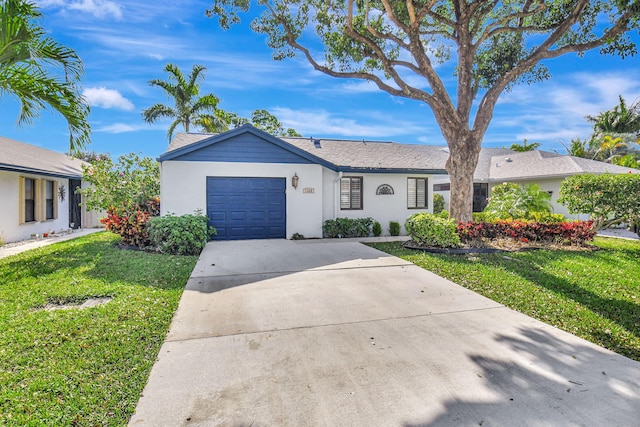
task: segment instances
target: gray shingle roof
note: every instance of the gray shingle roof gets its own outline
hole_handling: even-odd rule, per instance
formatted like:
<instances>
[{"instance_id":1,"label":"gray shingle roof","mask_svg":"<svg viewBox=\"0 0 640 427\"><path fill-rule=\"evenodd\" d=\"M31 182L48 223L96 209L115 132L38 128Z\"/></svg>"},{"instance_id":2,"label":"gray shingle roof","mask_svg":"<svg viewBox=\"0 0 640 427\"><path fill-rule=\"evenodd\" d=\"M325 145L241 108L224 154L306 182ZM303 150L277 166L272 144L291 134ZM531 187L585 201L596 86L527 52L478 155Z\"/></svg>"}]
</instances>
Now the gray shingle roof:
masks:
<instances>
[{"instance_id":1,"label":"gray shingle roof","mask_svg":"<svg viewBox=\"0 0 640 427\"><path fill-rule=\"evenodd\" d=\"M281 137L281 139L296 147L325 160L339 167L347 167L361 169L373 168L378 169L431 170L443 171L448 154L446 147L436 146L402 144L391 142L324 139L296 138L289 138Z\"/></svg>"},{"instance_id":2,"label":"gray shingle roof","mask_svg":"<svg viewBox=\"0 0 640 427\"><path fill-rule=\"evenodd\" d=\"M10 139L4 137L0 137L0 169L16 171L27 173L32 173L71 178L80 178L82 175L82 165L86 163L84 161L72 158L65 154Z\"/></svg>"},{"instance_id":3,"label":"gray shingle roof","mask_svg":"<svg viewBox=\"0 0 640 427\"><path fill-rule=\"evenodd\" d=\"M425 170L446 173L445 166L449 151L447 147L439 146L396 143L392 142L293 137L279 137L286 143L326 161L340 168L397 170ZM537 150L522 153L503 148L482 148L474 177L475 182L522 180L527 179L561 177L582 173L627 173L634 170L597 161ZM177 133L168 148L167 153L215 136L217 134Z\"/></svg>"},{"instance_id":4,"label":"gray shingle roof","mask_svg":"<svg viewBox=\"0 0 640 427\"><path fill-rule=\"evenodd\" d=\"M537 178L543 178L562 177L576 174L589 173L599 174L608 173L627 173L635 170L598 161L536 150L527 152L497 155L490 158L490 165L489 181L523 180Z\"/></svg>"}]
</instances>

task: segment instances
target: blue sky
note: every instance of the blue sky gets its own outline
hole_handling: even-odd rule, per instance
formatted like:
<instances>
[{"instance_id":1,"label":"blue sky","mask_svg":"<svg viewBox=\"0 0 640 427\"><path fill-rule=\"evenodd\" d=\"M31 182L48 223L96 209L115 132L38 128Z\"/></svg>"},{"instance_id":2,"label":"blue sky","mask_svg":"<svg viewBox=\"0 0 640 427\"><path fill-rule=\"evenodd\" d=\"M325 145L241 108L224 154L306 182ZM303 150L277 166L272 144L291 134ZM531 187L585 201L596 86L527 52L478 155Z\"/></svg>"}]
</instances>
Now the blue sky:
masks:
<instances>
[{"instance_id":1,"label":"blue sky","mask_svg":"<svg viewBox=\"0 0 640 427\"><path fill-rule=\"evenodd\" d=\"M251 32L248 17L229 31L220 30L216 20L204 17L209 1L184 0L151 2L144 0L36 0L45 16L41 23L55 39L76 51L85 63L83 90L91 105L92 145L86 148L98 152L108 152L115 156L130 152L156 157L166 149L168 121L149 125L142 120L141 111L157 102L170 103L161 90L148 85L148 80L167 77L163 69L168 62L176 63L186 74L195 63L208 67L202 93L212 92L221 99L220 108L248 117L254 109L268 109L288 127L292 127L305 136L364 139L442 145L444 141L428 106L417 101L396 98L363 81L332 78L315 71L301 57L282 61L273 61L263 36ZM616 57L603 57L592 51L583 58L571 55L546 63L554 78L531 86L521 85L501 97L483 145L487 147L507 146L525 139L543 143L541 149L563 151L562 142L566 144L574 137L586 138L592 129L584 117L606 110L617 104L620 94L630 103L640 99L640 57L623 60ZM3 136L63 152L68 148L67 125L60 116L47 110L30 125L17 127L18 103L5 95L0 100L0 127ZM446 80L453 81L451 67L444 63L439 70Z\"/></svg>"}]
</instances>

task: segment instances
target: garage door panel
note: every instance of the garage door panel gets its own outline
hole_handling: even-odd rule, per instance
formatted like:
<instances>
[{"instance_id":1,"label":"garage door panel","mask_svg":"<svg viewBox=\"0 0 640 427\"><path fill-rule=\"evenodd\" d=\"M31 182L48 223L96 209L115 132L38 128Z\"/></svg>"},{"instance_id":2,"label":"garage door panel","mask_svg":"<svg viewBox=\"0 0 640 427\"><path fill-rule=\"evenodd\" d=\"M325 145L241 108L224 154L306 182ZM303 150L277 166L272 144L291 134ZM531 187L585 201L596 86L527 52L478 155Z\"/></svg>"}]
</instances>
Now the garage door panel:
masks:
<instances>
[{"instance_id":1,"label":"garage door panel","mask_svg":"<svg viewBox=\"0 0 640 427\"><path fill-rule=\"evenodd\" d=\"M210 224L218 229L218 234L213 238L223 240L275 238L286 238L286 178L262 178L208 177L207 182L207 215L210 220Z\"/></svg>"}]
</instances>

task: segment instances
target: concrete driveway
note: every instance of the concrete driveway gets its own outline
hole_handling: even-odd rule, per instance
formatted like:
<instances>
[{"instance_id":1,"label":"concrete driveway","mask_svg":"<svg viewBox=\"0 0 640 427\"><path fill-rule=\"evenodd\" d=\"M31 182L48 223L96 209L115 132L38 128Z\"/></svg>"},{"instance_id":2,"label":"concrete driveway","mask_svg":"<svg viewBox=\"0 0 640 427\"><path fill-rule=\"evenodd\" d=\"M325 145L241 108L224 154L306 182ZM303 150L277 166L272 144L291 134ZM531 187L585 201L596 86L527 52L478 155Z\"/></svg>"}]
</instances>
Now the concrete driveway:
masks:
<instances>
[{"instance_id":1,"label":"concrete driveway","mask_svg":"<svg viewBox=\"0 0 640 427\"><path fill-rule=\"evenodd\" d=\"M264 240L208 243L189 281L167 336L130 426L438 426L551 426L637 426L640 419L640 364L513 311L409 263L355 242Z\"/></svg>"}]
</instances>

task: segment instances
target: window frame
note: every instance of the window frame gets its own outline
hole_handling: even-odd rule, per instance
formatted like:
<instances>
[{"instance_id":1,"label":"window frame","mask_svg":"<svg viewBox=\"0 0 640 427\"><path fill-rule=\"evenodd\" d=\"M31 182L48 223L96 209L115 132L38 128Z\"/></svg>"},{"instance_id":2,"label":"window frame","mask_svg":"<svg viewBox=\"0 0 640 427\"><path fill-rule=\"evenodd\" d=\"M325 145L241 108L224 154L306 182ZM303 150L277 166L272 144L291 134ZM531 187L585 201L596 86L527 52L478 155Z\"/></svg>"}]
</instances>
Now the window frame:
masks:
<instances>
[{"instance_id":1,"label":"window frame","mask_svg":"<svg viewBox=\"0 0 640 427\"><path fill-rule=\"evenodd\" d=\"M24 177L22 179L20 192L21 202L21 207L20 222L26 224L34 223L38 221L37 203L38 195L38 180L34 178ZM31 198L27 198L28 184L29 183ZM29 201L32 201L31 206L27 206ZM30 214L28 219L27 214Z\"/></svg>"},{"instance_id":2,"label":"window frame","mask_svg":"<svg viewBox=\"0 0 640 427\"><path fill-rule=\"evenodd\" d=\"M30 176L21 176L19 179L19 213L18 224L31 224L39 222L53 221L58 219L58 197L57 189L58 181L44 178L38 178ZM27 199L27 191L29 190L31 198Z\"/></svg>"},{"instance_id":3,"label":"window frame","mask_svg":"<svg viewBox=\"0 0 640 427\"><path fill-rule=\"evenodd\" d=\"M57 191L56 181L43 179L43 221L53 220L57 219ZM48 198L49 184L51 191L51 198Z\"/></svg>"},{"instance_id":4,"label":"window frame","mask_svg":"<svg viewBox=\"0 0 640 427\"><path fill-rule=\"evenodd\" d=\"M344 177L344 176L340 178L340 210L363 210L364 206L363 199L363 176L350 176ZM345 193L343 190L343 183L348 180L349 184L348 201L350 207L344 207L343 202L343 196ZM356 181L359 185L359 189L357 190L359 194L359 200L360 202L359 207L354 207L353 198L354 191L353 184Z\"/></svg>"},{"instance_id":5,"label":"window frame","mask_svg":"<svg viewBox=\"0 0 640 427\"><path fill-rule=\"evenodd\" d=\"M425 177L407 177L407 209L429 209L429 191L428 182L429 178ZM419 189L418 182L422 180L424 187L424 206L419 206L418 201L419 200L418 193ZM413 195L415 206L411 206L411 183L412 179L415 183L414 186L415 186L414 190L415 192Z\"/></svg>"}]
</instances>

